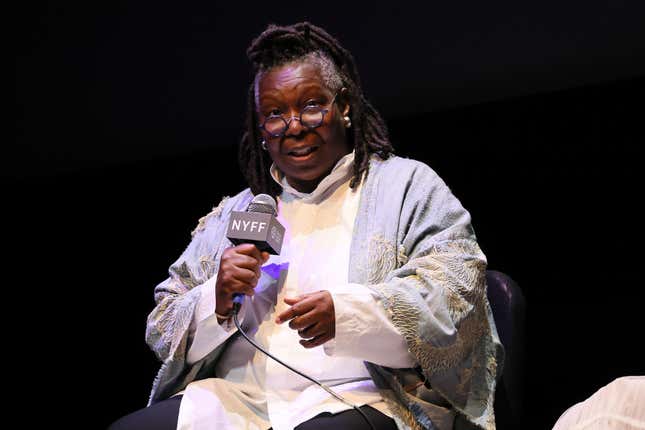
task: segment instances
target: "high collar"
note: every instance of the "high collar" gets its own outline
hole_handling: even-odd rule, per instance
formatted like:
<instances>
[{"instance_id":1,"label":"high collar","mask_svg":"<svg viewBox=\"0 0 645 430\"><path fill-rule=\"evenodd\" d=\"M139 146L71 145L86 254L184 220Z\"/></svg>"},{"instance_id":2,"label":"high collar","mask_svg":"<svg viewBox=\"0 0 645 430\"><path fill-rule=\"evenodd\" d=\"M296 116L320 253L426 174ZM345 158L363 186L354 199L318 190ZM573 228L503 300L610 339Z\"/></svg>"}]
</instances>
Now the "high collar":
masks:
<instances>
[{"instance_id":1,"label":"high collar","mask_svg":"<svg viewBox=\"0 0 645 430\"><path fill-rule=\"evenodd\" d=\"M273 162L270 168L270 173L272 177L282 188L284 193L289 194L295 198L310 202L321 200L328 190L337 185L346 181L352 174L352 168L354 160L354 150L346 155L339 159L331 171L317 186L311 193L306 193L298 191L289 184L287 178Z\"/></svg>"}]
</instances>

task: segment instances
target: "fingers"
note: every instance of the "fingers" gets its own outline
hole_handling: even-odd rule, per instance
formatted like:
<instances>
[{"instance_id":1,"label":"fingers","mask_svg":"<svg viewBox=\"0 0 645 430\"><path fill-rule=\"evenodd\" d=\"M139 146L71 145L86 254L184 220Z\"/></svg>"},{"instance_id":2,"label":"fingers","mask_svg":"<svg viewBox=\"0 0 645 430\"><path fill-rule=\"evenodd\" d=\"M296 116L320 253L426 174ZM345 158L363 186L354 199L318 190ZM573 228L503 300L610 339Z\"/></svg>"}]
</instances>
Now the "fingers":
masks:
<instances>
[{"instance_id":1,"label":"fingers","mask_svg":"<svg viewBox=\"0 0 645 430\"><path fill-rule=\"evenodd\" d=\"M221 292L225 295L231 296L234 293L242 293L248 295L254 295L254 288L257 283L257 279L255 273L246 269L238 269L233 271L226 271L220 274L217 281L221 286Z\"/></svg>"},{"instance_id":2,"label":"fingers","mask_svg":"<svg viewBox=\"0 0 645 430\"><path fill-rule=\"evenodd\" d=\"M313 324L306 327L302 329L298 329L298 335L304 339L310 339L327 333L327 328L323 324L317 323L318 324Z\"/></svg>"},{"instance_id":3,"label":"fingers","mask_svg":"<svg viewBox=\"0 0 645 430\"><path fill-rule=\"evenodd\" d=\"M244 244L226 249L221 256L219 269L216 284L216 289L218 308L224 309L230 307L232 297L234 293L240 293L251 296L255 293L254 289L258 282L261 276L261 265L270 257L267 252L260 252L254 245L248 244Z\"/></svg>"},{"instance_id":4,"label":"fingers","mask_svg":"<svg viewBox=\"0 0 645 430\"><path fill-rule=\"evenodd\" d=\"M226 260L227 264L234 266L233 269L245 269L253 272L258 280L261 275L261 270L260 263L255 259L247 255L241 254L234 254Z\"/></svg>"},{"instance_id":5,"label":"fingers","mask_svg":"<svg viewBox=\"0 0 645 430\"><path fill-rule=\"evenodd\" d=\"M260 265L267 261L269 257L269 253L265 251L260 252L256 246L252 244L240 244L233 248L236 253L245 255L251 257L256 260Z\"/></svg>"},{"instance_id":6,"label":"fingers","mask_svg":"<svg viewBox=\"0 0 645 430\"><path fill-rule=\"evenodd\" d=\"M300 344L304 347L308 349L313 348L319 346L332 339L334 337L333 336L329 334L325 334L313 338L305 340L305 339L299 341Z\"/></svg>"},{"instance_id":7,"label":"fingers","mask_svg":"<svg viewBox=\"0 0 645 430\"><path fill-rule=\"evenodd\" d=\"M261 276L261 265L269 259L270 255L266 252L260 252L254 245L248 244L242 244L235 247L229 248L225 250L221 258L220 263L218 282L224 286L226 290L235 291L239 290L240 286L236 286L236 281L239 281L243 284L247 284L252 287L256 286L258 281Z\"/></svg>"},{"instance_id":8,"label":"fingers","mask_svg":"<svg viewBox=\"0 0 645 430\"><path fill-rule=\"evenodd\" d=\"M284 302L289 305L292 306L299 302L300 301L305 297L302 296L298 296L294 297L286 297L284 298Z\"/></svg>"},{"instance_id":9,"label":"fingers","mask_svg":"<svg viewBox=\"0 0 645 430\"><path fill-rule=\"evenodd\" d=\"M311 312L306 312L297 316L289 321L289 327L294 330L301 330L311 326L321 320L321 313L313 312L309 311Z\"/></svg>"},{"instance_id":10,"label":"fingers","mask_svg":"<svg viewBox=\"0 0 645 430\"><path fill-rule=\"evenodd\" d=\"M252 287L256 286L259 278L259 274L255 271L239 267L232 271L231 276L232 279L248 285Z\"/></svg>"},{"instance_id":11,"label":"fingers","mask_svg":"<svg viewBox=\"0 0 645 430\"><path fill-rule=\"evenodd\" d=\"M236 280L249 283L253 286L257 285L257 281L261 275L259 265L252 263L245 259L254 260L246 256L234 256L222 259L220 266L219 274L220 280L227 282L232 282Z\"/></svg>"},{"instance_id":12,"label":"fingers","mask_svg":"<svg viewBox=\"0 0 645 430\"><path fill-rule=\"evenodd\" d=\"M328 291L321 291L294 297L288 297L284 298L284 302L292 307L276 316L276 323L280 324L289 320L289 328L298 331L298 335L303 338L299 343L306 348L313 348L322 344L334 338L335 334L335 314L333 304L333 299Z\"/></svg>"},{"instance_id":13,"label":"fingers","mask_svg":"<svg viewBox=\"0 0 645 430\"><path fill-rule=\"evenodd\" d=\"M292 306L292 307L283 312L277 316L275 321L277 324L281 324L284 322L289 321L298 316L303 315L313 309L315 304L310 301L302 300L296 300ZM286 298L285 301L288 304L292 304L287 302Z\"/></svg>"}]
</instances>

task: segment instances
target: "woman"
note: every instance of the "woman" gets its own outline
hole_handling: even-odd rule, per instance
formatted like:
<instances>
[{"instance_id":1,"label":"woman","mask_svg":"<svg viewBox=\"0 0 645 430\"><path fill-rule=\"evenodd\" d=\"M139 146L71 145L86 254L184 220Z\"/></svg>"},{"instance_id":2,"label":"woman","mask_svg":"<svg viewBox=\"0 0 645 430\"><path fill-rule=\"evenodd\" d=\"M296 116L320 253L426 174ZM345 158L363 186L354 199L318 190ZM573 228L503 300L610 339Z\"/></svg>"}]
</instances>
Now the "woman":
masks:
<instances>
[{"instance_id":1,"label":"woman","mask_svg":"<svg viewBox=\"0 0 645 430\"><path fill-rule=\"evenodd\" d=\"M183 428L243 428L247 429L371 428L349 404L360 406L375 428L494 428L493 395L501 352L485 293L485 259L476 242L469 215L443 182L426 164L393 156L384 121L364 97L353 57L323 30L306 22L286 27L269 26L247 49L256 74L248 94L247 130L240 145L239 162L250 188L221 202L210 214L201 219L188 248L170 270L170 277L154 289L157 306L148 317L147 341L163 363L154 383L149 407L121 419L113 428ZM279 219L286 229L282 252L277 257L262 253L249 243L235 246L225 237L230 212L245 210L253 196L262 192L277 197ZM233 293L247 295L239 314L242 329L280 358L330 386L347 400L345 404L309 381L289 371L250 346L231 322Z\"/></svg>"}]
</instances>

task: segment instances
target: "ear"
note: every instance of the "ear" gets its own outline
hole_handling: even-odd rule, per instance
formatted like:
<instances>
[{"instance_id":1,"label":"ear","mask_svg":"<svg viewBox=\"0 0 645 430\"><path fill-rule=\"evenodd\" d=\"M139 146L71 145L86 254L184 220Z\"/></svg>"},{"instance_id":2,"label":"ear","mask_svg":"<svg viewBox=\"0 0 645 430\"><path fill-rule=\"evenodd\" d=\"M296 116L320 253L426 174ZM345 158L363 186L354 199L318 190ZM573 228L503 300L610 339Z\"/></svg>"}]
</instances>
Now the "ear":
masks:
<instances>
[{"instance_id":1,"label":"ear","mask_svg":"<svg viewBox=\"0 0 645 430\"><path fill-rule=\"evenodd\" d=\"M350 113L351 106L349 102L349 97L348 90L346 87L342 87L338 94L339 104L342 108L341 113L342 111L342 116L346 116Z\"/></svg>"}]
</instances>

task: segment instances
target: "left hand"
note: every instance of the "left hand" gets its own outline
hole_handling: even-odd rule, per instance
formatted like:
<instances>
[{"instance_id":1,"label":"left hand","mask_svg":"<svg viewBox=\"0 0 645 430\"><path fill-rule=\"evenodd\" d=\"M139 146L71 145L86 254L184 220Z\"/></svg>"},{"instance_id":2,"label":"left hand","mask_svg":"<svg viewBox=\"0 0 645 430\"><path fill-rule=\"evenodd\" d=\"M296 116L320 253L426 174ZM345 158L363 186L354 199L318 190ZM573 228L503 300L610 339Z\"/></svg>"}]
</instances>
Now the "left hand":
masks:
<instances>
[{"instance_id":1,"label":"left hand","mask_svg":"<svg viewBox=\"0 0 645 430\"><path fill-rule=\"evenodd\" d=\"M312 348L320 345L334 338L335 334L335 313L333 300L329 291L324 290L295 297L285 297L284 302L292 307L277 316L275 321L278 325L288 321L291 329L298 330L299 335L304 339L299 342L306 348Z\"/></svg>"}]
</instances>

